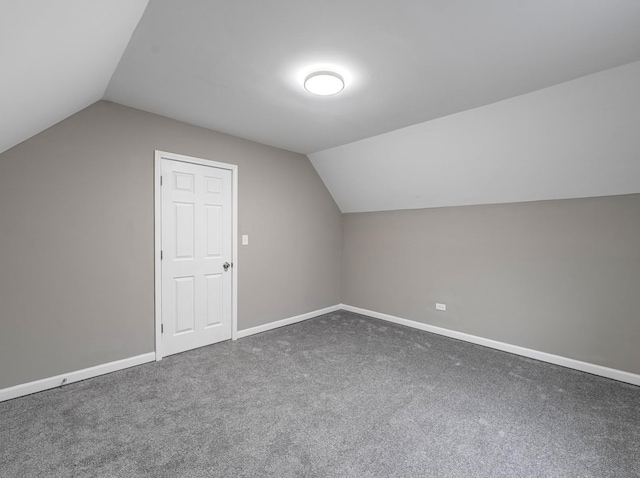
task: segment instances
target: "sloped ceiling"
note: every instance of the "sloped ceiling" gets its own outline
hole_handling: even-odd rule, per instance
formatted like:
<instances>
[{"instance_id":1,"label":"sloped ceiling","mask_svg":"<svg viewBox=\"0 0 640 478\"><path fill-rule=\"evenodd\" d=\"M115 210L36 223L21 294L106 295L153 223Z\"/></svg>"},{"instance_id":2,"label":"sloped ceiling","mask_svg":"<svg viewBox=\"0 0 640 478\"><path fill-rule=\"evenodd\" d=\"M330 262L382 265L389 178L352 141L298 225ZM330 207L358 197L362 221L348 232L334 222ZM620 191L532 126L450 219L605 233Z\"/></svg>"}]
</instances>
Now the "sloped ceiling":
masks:
<instances>
[{"instance_id":1,"label":"sloped ceiling","mask_svg":"<svg viewBox=\"0 0 640 478\"><path fill-rule=\"evenodd\" d=\"M343 212L356 212L499 203L640 193L640 61L496 103L309 155L312 162Z\"/></svg>"},{"instance_id":2,"label":"sloped ceiling","mask_svg":"<svg viewBox=\"0 0 640 478\"><path fill-rule=\"evenodd\" d=\"M112 101L286 149L303 153L315 152L529 92L640 59L640 0L393 0L272 0L268 1L154 0L149 6L107 90L106 98ZM347 87L339 96L321 98L310 95L302 89L300 74L306 67L333 63L347 71Z\"/></svg>"},{"instance_id":3,"label":"sloped ceiling","mask_svg":"<svg viewBox=\"0 0 640 478\"><path fill-rule=\"evenodd\" d=\"M0 7L0 153L4 151L101 99L110 79L149 0L67 0L63 1L39 0L2 0Z\"/></svg>"},{"instance_id":4,"label":"sloped ceiling","mask_svg":"<svg viewBox=\"0 0 640 478\"><path fill-rule=\"evenodd\" d=\"M0 18L0 153L101 98L285 149L308 154L344 212L519 201L639 192L637 126L640 122L638 62L640 58L640 1L636 0L356 0L292 1L152 0L147 7L147 0L3 0ZM319 67L334 67L346 77L345 91L326 98L308 94L301 85L305 73Z\"/></svg>"}]
</instances>

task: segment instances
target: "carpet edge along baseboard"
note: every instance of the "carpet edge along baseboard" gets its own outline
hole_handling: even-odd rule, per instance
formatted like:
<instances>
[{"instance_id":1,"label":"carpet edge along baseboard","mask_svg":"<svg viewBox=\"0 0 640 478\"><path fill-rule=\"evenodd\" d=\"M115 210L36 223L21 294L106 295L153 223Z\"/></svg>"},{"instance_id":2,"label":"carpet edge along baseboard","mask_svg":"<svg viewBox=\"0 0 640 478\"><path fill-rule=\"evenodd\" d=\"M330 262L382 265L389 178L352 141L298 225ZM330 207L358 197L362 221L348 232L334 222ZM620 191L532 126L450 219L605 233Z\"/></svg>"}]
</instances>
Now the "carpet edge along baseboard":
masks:
<instances>
[{"instance_id":1,"label":"carpet edge along baseboard","mask_svg":"<svg viewBox=\"0 0 640 478\"><path fill-rule=\"evenodd\" d=\"M640 386L640 375L620 370L510 344L394 316L344 304L340 304L332 306L250 328L238 331L237 338L242 338L300 322L326 314L343 310L428 332L503 351L584 372L635 385ZM155 351L144 354L34 381L5 388L0 390L0 402L20 397L139 365L155 361L156 357Z\"/></svg>"},{"instance_id":2,"label":"carpet edge along baseboard","mask_svg":"<svg viewBox=\"0 0 640 478\"><path fill-rule=\"evenodd\" d=\"M0 402L39 392L110 373L146 363L156 361L156 352L147 353L70 372L49 377L5 388L0 390ZM332 306L276 321L255 327L238 331L237 338L241 338L299 322L322 315L340 310L341 304Z\"/></svg>"},{"instance_id":3,"label":"carpet edge along baseboard","mask_svg":"<svg viewBox=\"0 0 640 478\"><path fill-rule=\"evenodd\" d=\"M6 388L0 390L0 402L46 390L110 373L154 361L156 357L155 352L147 353L78 370Z\"/></svg>"},{"instance_id":4,"label":"carpet edge along baseboard","mask_svg":"<svg viewBox=\"0 0 640 478\"><path fill-rule=\"evenodd\" d=\"M635 385L640 386L640 375L625 371L611 368L558 355L548 353L473 335L394 316L344 304L342 304L342 309L348 311L428 332L499 350L580 371Z\"/></svg>"}]
</instances>

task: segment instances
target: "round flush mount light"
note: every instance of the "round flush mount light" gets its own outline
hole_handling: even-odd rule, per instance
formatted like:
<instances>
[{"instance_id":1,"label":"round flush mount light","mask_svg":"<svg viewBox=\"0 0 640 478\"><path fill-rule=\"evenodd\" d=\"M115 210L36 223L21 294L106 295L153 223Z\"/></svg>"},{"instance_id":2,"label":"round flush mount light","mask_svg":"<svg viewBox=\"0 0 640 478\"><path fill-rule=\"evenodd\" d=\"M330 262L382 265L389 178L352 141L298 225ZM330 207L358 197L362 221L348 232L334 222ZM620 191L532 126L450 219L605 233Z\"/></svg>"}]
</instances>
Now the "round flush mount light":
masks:
<instances>
[{"instance_id":1,"label":"round flush mount light","mask_svg":"<svg viewBox=\"0 0 640 478\"><path fill-rule=\"evenodd\" d=\"M316 71L307 75L304 81L304 86L307 91L316 95L327 96L336 94L343 90L344 86L344 80L342 76L335 72L328 70L323 70L321 71Z\"/></svg>"}]
</instances>

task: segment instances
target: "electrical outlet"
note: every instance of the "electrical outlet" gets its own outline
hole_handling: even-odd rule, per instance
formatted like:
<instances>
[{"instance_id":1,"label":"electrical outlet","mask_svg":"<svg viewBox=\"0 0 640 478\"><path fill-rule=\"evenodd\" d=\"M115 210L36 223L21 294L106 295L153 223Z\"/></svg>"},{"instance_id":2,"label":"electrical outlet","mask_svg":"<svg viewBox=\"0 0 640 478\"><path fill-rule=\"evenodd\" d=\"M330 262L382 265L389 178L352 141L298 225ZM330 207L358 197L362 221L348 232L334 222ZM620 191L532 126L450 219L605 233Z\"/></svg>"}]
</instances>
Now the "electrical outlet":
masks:
<instances>
[{"instance_id":1,"label":"electrical outlet","mask_svg":"<svg viewBox=\"0 0 640 478\"><path fill-rule=\"evenodd\" d=\"M438 303L436 303L436 309L442 311L446 311L446 304Z\"/></svg>"}]
</instances>

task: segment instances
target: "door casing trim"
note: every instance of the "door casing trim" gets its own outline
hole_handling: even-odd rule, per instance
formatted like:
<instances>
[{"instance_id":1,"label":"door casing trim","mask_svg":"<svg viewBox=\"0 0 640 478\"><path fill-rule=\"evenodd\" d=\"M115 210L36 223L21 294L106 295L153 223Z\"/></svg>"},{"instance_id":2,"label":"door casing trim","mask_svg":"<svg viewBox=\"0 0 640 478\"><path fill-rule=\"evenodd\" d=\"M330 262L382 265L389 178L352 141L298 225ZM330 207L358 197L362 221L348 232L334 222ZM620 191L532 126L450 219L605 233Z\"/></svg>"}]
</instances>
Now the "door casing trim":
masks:
<instances>
[{"instance_id":1,"label":"door casing trim","mask_svg":"<svg viewBox=\"0 0 640 478\"><path fill-rule=\"evenodd\" d=\"M161 180L163 159L183 162L228 170L232 172L232 259L233 265L231 269L232 277L232 340L236 340L238 336L237 314L238 255L238 165L236 165L156 150L154 162L154 289L155 343L155 360L159 361L163 358L162 349L162 334L161 330L162 322L162 264L161 260L162 240L162 189Z\"/></svg>"}]
</instances>

